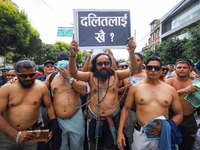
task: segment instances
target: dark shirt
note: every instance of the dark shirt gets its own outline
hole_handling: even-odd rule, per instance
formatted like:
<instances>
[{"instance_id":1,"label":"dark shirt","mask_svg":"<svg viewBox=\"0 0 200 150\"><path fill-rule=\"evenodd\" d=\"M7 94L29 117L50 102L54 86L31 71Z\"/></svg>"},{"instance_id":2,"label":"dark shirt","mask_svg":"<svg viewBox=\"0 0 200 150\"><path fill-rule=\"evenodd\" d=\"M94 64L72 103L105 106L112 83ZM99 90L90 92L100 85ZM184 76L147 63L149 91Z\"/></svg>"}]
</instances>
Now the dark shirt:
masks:
<instances>
[{"instance_id":1,"label":"dark shirt","mask_svg":"<svg viewBox=\"0 0 200 150\"><path fill-rule=\"evenodd\" d=\"M43 81L43 83L46 79L46 75L41 75L43 76L40 76L36 79Z\"/></svg>"},{"instance_id":2,"label":"dark shirt","mask_svg":"<svg viewBox=\"0 0 200 150\"><path fill-rule=\"evenodd\" d=\"M0 76L0 87L3 86L6 82L7 84L7 79L6 79L2 76Z\"/></svg>"}]
</instances>

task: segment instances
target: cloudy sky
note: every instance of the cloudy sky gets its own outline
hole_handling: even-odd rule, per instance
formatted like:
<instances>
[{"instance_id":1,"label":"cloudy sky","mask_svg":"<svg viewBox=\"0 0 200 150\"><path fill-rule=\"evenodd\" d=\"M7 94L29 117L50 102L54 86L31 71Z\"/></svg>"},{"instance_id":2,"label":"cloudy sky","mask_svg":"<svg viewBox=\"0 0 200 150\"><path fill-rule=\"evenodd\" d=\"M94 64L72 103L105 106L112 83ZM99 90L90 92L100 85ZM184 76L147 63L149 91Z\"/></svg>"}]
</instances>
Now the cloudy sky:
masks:
<instances>
[{"instance_id":1,"label":"cloudy sky","mask_svg":"<svg viewBox=\"0 0 200 150\"><path fill-rule=\"evenodd\" d=\"M24 10L28 16L29 19L33 27L37 29L40 34L40 37L44 43L49 44L53 44L57 41L64 41L70 44L71 38L61 38L57 36L58 27L72 27L73 21L73 9L129 9L131 13L131 29L132 37L135 30L136 30L136 41L137 45L136 52L140 52L147 42L149 37L148 33L150 32L150 28L149 24L155 19L159 19L169 11L173 7L182 0L140 0L142 1L136 0L123 0L119 1L113 0L103 0L99 1L93 0L37 0L11 0L19 6L20 10ZM112 50L116 58L119 59L119 58L126 59L128 58L128 54L126 50Z\"/></svg>"}]
</instances>

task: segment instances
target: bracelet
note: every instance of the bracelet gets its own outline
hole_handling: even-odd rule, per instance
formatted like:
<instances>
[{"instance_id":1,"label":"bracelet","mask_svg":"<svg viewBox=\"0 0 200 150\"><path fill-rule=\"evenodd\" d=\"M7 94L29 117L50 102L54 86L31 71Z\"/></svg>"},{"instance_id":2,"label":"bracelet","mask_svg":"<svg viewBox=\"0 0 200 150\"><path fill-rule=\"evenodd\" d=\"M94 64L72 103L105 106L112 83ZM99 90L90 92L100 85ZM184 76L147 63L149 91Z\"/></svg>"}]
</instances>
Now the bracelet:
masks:
<instances>
[{"instance_id":1,"label":"bracelet","mask_svg":"<svg viewBox=\"0 0 200 150\"><path fill-rule=\"evenodd\" d=\"M21 131L19 131L17 136L16 139L16 143L18 143L19 138L21 134Z\"/></svg>"},{"instance_id":2,"label":"bracelet","mask_svg":"<svg viewBox=\"0 0 200 150\"><path fill-rule=\"evenodd\" d=\"M138 64L136 68L134 69L130 69L130 71L134 71L134 70L138 69L139 65L139 63L136 64Z\"/></svg>"},{"instance_id":3,"label":"bracelet","mask_svg":"<svg viewBox=\"0 0 200 150\"><path fill-rule=\"evenodd\" d=\"M76 55L74 56L69 55L71 56L68 57L76 57Z\"/></svg>"},{"instance_id":4,"label":"bracelet","mask_svg":"<svg viewBox=\"0 0 200 150\"><path fill-rule=\"evenodd\" d=\"M70 77L76 75L78 71L76 68L76 73L74 74L70 74L69 73Z\"/></svg>"}]
</instances>

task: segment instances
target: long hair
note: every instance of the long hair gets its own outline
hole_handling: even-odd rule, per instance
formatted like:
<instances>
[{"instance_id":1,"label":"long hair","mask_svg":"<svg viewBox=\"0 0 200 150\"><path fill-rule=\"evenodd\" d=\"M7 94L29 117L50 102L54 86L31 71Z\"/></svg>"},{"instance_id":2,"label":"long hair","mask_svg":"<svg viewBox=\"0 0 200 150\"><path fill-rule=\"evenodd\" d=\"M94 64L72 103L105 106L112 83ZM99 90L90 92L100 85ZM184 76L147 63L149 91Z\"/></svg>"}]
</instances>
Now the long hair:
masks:
<instances>
[{"instance_id":1,"label":"long hair","mask_svg":"<svg viewBox=\"0 0 200 150\"><path fill-rule=\"evenodd\" d=\"M92 63L91 72L93 72L93 74L96 70L96 62L98 57L102 55L104 55L108 56L110 62L110 66L112 66L112 60L109 54L104 53L100 53L98 54L93 58Z\"/></svg>"}]
</instances>

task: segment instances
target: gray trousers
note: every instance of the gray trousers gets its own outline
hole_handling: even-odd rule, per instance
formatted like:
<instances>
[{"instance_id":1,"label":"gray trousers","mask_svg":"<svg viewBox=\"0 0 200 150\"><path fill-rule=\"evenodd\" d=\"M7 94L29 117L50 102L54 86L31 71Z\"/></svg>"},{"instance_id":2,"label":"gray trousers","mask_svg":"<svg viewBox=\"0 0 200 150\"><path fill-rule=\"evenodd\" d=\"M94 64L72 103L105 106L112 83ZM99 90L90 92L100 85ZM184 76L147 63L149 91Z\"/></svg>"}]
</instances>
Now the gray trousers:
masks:
<instances>
[{"instance_id":1,"label":"gray trousers","mask_svg":"<svg viewBox=\"0 0 200 150\"><path fill-rule=\"evenodd\" d=\"M0 150L36 150L37 148L37 143L16 143L15 139L14 139L7 135L2 133L0 137Z\"/></svg>"}]
</instances>

